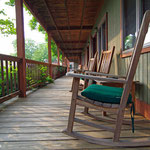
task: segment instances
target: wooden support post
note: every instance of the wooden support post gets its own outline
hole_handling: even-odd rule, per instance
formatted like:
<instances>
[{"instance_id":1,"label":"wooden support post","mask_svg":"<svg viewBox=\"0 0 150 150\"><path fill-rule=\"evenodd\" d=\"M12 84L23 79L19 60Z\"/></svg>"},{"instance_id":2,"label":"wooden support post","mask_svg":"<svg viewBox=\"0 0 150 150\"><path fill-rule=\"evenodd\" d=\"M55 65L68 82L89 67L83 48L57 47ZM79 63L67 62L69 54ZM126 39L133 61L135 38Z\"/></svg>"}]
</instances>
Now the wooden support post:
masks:
<instances>
[{"instance_id":1,"label":"wooden support post","mask_svg":"<svg viewBox=\"0 0 150 150\"><path fill-rule=\"evenodd\" d=\"M51 36L49 32L48 34L48 56L49 70L49 74L51 78L52 76L52 64L51 51Z\"/></svg>"},{"instance_id":2,"label":"wooden support post","mask_svg":"<svg viewBox=\"0 0 150 150\"><path fill-rule=\"evenodd\" d=\"M70 64L68 58L67 60L67 72L71 71L70 70Z\"/></svg>"},{"instance_id":3,"label":"wooden support post","mask_svg":"<svg viewBox=\"0 0 150 150\"><path fill-rule=\"evenodd\" d=\"M60 61L59 56L60 58L59 53L59 47L57 45L57 53L58 61L58 65L60 65Z\"/></svg>"},{"instance_id":4,"label":"wooden support post","mask_svg":"<svg viewBox=\"0 0 150 150\"><path fill-rule=\"evenodd\" d=\"M18 75L19 83L19 87L21 94L18 96L22 97L26 97L26 70L25 53L25 48L24 31L24 22L23 18L24 20L23 13L23 0L17 0L15 1L16 11L16 24L17 40L17 56L23 60L19 63L18 64Z\"/></svg>"},{"instance_id":5,"label":"wooden support post","mask_svg":"<svg viewBox=\"0 0 150 150\"><path fill-rule=\"evenodd\" d=\"M62 66L64 66L64 53L62 51Z\"/></svg>"}]
</instances>

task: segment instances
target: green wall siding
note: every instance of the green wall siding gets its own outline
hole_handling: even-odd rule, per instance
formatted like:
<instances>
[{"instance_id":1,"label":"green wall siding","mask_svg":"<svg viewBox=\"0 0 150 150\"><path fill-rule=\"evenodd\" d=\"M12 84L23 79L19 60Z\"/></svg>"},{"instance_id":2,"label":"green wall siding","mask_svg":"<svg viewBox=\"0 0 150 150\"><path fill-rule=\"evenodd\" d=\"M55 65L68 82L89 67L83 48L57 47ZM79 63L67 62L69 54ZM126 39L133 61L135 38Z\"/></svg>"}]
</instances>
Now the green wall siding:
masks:
<instances>
[{"instance_id":1,"label":"green wall siding","mask_svg":"<svg viewBox=\"0 0 150 150\"><path fill-rule=\"evenodd\" d=\"M105 15L106 12L108 12L108 49L110 49L114 46L116 47L115 52L113 59L113 61L111 67L111 73L119 74L122 75L126 75L127 71L128 71L128 67L130 63L130 57L126 58L120 58L120 15L120 0L105 0L105 1L100 13L95 25L96 28L104 15ZM150 53L146 53L141 55L139 63L137 69L135 77L135 80L140 82L140 83L136 88L136 97L145 102L149 104L150 104ZM94 32L93 30L92 35Z\"/></svg>"}]
</instances>

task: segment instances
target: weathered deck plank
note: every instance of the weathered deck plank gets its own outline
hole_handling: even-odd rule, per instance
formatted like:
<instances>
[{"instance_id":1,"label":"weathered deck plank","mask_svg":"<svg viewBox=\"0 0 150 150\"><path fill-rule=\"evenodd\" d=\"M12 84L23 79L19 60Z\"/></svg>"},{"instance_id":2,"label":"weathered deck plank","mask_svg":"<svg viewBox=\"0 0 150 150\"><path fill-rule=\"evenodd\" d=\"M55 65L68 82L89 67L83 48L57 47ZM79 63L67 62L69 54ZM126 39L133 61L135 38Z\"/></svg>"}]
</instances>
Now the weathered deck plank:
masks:
<instances>
[{"instance_id":1,"label":"weathered deck plank","mask_svg":"<svg viewBox=\"0 0 150 150\"><path fill-rule=\"evenodd\" d=\"M1 109L0 116L0 149L5 150L47 150L45 149L54 150L71 150L69 149L76 150L95 150L110 149L121 150L122 148L118 148L91 144L84 141L73 138L62 133L62 131L66 128L69 112L70 101L71 97L71 93L69 92L71 85L71 79L64 77L63 78L56 80L54 84L49 85L43 88L30 93L29 93L27 98L17 98L10 102L6 102L0 105L0 111ZM144 125L140 125L135 127L136 129L135 134L131 134L131 126L123 126L122 137L127 138L131 137L135 138L139 135L141 137L150 137L150 123L145 123ZM93 128L89 128L89 127L78 124L76 124L74 129L85 134L89 135L93 135L97 137L101 137L110 138L112 134L111 133ZM80 113L84 109L80 106L77 111L78 111L77 116L84 119L91 119L91 118ZM146 150L150 149L149 147L140 148L132 148L138 150ZM97 116L102 113L93 111ZM97 122L100 124L106 124L108 123L102 122ZM131 148L123 148L124 150L128 150ZM139 119L142 116L138 116ZM111 123L109 126L113 126ZM94 122L96 120L91 120Z\"/></svg>"}]
</instances>

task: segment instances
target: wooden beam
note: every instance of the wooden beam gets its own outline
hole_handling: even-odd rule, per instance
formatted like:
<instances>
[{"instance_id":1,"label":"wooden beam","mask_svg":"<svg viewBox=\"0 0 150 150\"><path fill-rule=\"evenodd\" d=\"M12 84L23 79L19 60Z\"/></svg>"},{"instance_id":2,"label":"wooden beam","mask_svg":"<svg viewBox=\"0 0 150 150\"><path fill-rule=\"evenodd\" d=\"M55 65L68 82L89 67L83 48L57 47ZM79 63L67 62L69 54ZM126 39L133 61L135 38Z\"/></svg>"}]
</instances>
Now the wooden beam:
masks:
<instances>
[{"instance_id":1,"label":"wooden beam","mask_svg":"<svg viewBox=\"0 0 150 150\"><path fill-rule=\"evenodd\" d=\"M50 33L48 33L48 56L49 70L49 74L51 78L52 76L52 65L50 64L52 64L51 51L51 41L52 39Z\"/></svg>"},{"instance_id":2,"label":"wooden beam","mask_svg":"<svg viewBox=\"0 0 150 150\"><path fill-rule=\"evenodd\" d=\"M63 51L68 50L68 51L73 50L83 50L83 48L76 48L68 49L70 48L67 49L61 48Z\"/></svg>"},{"instance_id":3,"label":"wooden beam","mask_svg":"<svg viewBox=\"0 0 150 150\"><path fill-rule=\"evenodd\" d=\"M59 53L59 47L57 45L57 53L58 65L60 65L60 61L59 56L60 58Z\"/></svg>"},{"instance_id":4,"label":"wooden beam","mask_svg":"<svg viewBox=\"0 0 150 150\"><path fill-rule=\"evenodd\" d=\"M23 14L23 0L15 0L16 14L16 24L17 40L17 56L22 59L22 62L20 63L18 63L18 72L19 86L20 92L19 96L22 97L26 97L26 69L25 52L25 48L24 31L24 22L23 17L24 19Z\"/></svg>"},{"instance_id":5,"label":"wooden beam","mask_svg":"<svg viewBox=\"0 0 150 150\"><path fill-rule=\"evenodd\" d=\"M70 44L74 44L79 43L79 41L63 41L65 42L60 41L56 41L56 43L62 44L60 43ZM82 43L86 43L88 41L80 41L81 44Z\"/></svg>"},{"instance_id":6,"label":"wooden beam","mask_svg":"<svg viewBox=\"0 0 150 150\"><path fill-rule=\"evenodd\" d=\"M62 52L62 66L64 66L64 52Z\"/></svg>"},{"instance_id":7,"label":"wooden beam","mask_svg":"<svg viewBox=\"0 0 150 150\"><path fill-rule=\"evenodd\" d=\"M62 42L63 42L63 40L62 36L60 32L54 19L54 16L53 16L51 11L49 7L48 8L48 4L46 0L43 0L44 3L48 11L48 13L54 25L54 27L58 34ZM64 45L63 43L64 47L66 46ZM49 31L51 30L46 30Z\"/></svg>"},{"instance_id":8,"label":"wooden beam","mask_svg":"<svg viewBox=\"0 0 150 150\"><path fill-rule=\"evenodd\" d=\"M82 50L73 50L75 51L71 50L65 50L64 53L82 53Z\"/></svg>"},{"instance_id":9,"label":"wooden beam","mask_svg":"<svg viewBox=\"0 0 150 150\"><path fill-rule=\"evenodd\" d=\"M81 26L70 26L70 28L68 29L68 26L58 26L56 30L56 27L52 26L50 27L48 27L47 30L48 31L63 30L77 30L81 30ZM93 26L82 26L82 30L92 30Z\"/></svg>"},{"instance_id":10,"label":"wooden beam","mask_svg":"<svg viewBox=\"0 0 150 150\"><path fill-rule=\"evenodd\" d=\"M81 20L80 27L79 40L78 46L80 43L81 37L83 26L84 15L86 6L86 2L88 1L84 0L83 3L82 15Z\"/></svg>"}]
</instances>

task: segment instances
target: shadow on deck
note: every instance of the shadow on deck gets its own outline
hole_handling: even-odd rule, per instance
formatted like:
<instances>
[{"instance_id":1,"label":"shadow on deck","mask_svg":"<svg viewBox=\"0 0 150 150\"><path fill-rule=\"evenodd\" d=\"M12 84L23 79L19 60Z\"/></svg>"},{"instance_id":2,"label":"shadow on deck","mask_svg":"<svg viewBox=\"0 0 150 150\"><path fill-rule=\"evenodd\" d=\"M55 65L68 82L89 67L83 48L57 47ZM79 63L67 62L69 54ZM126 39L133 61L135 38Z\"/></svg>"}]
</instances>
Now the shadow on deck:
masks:
<instances>
[{"instance_id":1,"label":"shadow on deck","mask_svg":"<svg viewBox=\"0 0 150 150\"><path fill-rule=\"evenodd\" d=\"M68 118L71 95L69 91L71 87L72 78L63 77L62 78L55 80L55 84L50 84L43 88L28 94L27 98L17 98L1 104L0 121L0 149L10 150L44 150L48 149L52 150L59 149L73 149L84 150L113 149L118 150L123 148L110 147L91 144L84 141L75 139L64 134L62 132L66 127ZM88 127L82 125L76 124L75 129L82 132L86 132L88 134L98 134L99 130L92 128L92 130L88 131ZM143 136L147 136L150 132L149 128L148 130L149 125L147 125L144 130L140 131L140 130L136 131ZM88 118L82 115L81 113L77 113L78 116L84 118ZM137 148L141 150L150 149L149 147L142 148ZM105 133L101 130L101 136L103 137ZM79 107L78 112L81 112L83 109ZM111 136L111 133L105 136ZM123 135L127 137L129 135Z\"/></svg>"}]
</instances>

